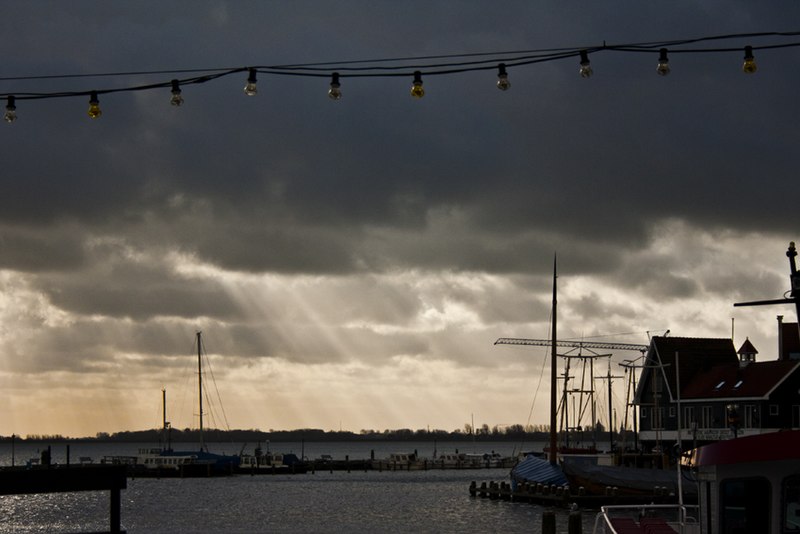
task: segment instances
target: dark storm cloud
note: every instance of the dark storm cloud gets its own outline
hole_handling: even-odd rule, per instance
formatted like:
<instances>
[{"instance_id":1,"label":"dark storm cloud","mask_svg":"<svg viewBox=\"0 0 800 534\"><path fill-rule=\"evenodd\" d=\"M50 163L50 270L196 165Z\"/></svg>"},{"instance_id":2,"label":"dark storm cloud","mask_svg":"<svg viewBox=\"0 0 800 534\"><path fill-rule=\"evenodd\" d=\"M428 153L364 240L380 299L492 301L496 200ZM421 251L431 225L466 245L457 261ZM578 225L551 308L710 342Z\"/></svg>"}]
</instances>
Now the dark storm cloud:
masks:
<instances>
[{"instance_id":1,"label":"dark storm cloud","mask_svg":"<svg viewBox=\"0 0 800 534\"><path fill-rule=\"evenodd\" d=\"M167 107L168 91L103 96L103 119L89 122L83 115L85 102L75 100L19 104L21 118L6 135L9 150L26 156L9 160L2 218L39 229L41 243L59 221L76 220L125 234L149 214L155 223L140 239L170 240L208 262L235 270L336 273L385 267L381 264L505 272L547 268L528 252L570 241L570 253L592 245L610 252L579 264L587 271L609 270L614 256L647 242L649 226L667 217L699 224L770 231L789 230L794 162L788 145L797 109L790 92L799 80L780 66L799 57L794 49L762 54L759 77L747 78L738 71L739 56L674 55L671 77L655 77L652 56L593 54L596 76L590 80L579 79L572 61L511 70L512 91L494 91L490 73L427 78L428 95L419 103L407 97L407 80L343 80L344 100L334 103L325 98L325 80L262 77L259 97L243 98L240 78L184 88L186 103L180 110ZM324 3L192 4L192 26L182 17L188 4L159 5L159 24L132 8L113 9L95 4L45 4L69 20L82 21L70 30L37 35L51 44L47 47L6 26L26 49L25 59L6 69L38 73L54 50L71 50L57 71L106 71L281 61L299 61L483 49L571 45L580 37L588 42L645 40L731 31L758 23L776 25L782 20L755 7L725 4L725 11L679 3L667 16L659 7L552 9L521 2L490 9L480 4L434 5L413 14L387 4L371 5L355 19ZM452 209L463 215L460 237L451 232L418 240L419 234L431 231L431 215ZM374 258L365 249L364 229L400 229ZM183 217L168 200L178 195L203 207L187 228L173 223ZM359 46L399 20L408 22L367 47ZM44 129L45 113L54 113L55 123ZM509 20L527 20L534 27L519 28ZM77 260L69 255L58 255L67 267ZM260 9L270 20L252 16L251 9ZM116 80L80 82L114 86ZM302 40L287 40L301 30ZM115 46L97 46L105 38Z\"/></svg>"},{"instance_id":2,"label":"dark storm cloud","mask_svg":"<svg viewBox=\"0 0 800 534\"><path fill-rule=\"evenodd\" d=\"M91 244L99 237L120 240L149 261L172 251L230 271L327 274L398 272L403 270L548 274L556 250L567 273L598 273L654 296L691 296L710 285L688 279L668 258L636 255L653 240L653 228L667 219L709 228L782 233L791 231L796 192L792 143L798 107L792 93L799 74L783 66L799 59L797 49L760 52L758 76L746 77L739 71L740 55L673 54L671 77L655 76L653 55L594 53L595 77L582 81L572 60L511 69L512 89L504 94L492 88L494 72L426 77L427 96L419 102L408 97L408 80L343 78L344 99L334 103L325 97L327 79L261 76L258 97L242 96L243 76L183 88L186 102L179 110L168 106L168 90L102 95L103 116L95 122L85 117L85 98L18 102L20 120L3 132L6 158L0 207L2 264L18 271L64 273L34 282L59 309L84 314L134 318L207 316L237 322L244 313L213 280L197 284L164 262L146 266ZM577 9L522 2L492 6L476 3L426 5L421 12L386 3L357 3L359 16L328 3L156 3L115 8L100 3L33 3L18 6L17 20L34 22L47 7L44 26L4 23L4 34L25 52L11 56L5 70L13 74L76 73L312 61L544 47L660 39L780 27L794 3L768 11L744 3L676 4L669 9L623 3ZM8 82L9 90L113 88L126 81L112 78ZM530 295L519 293L501 306L463 297L487 321L521 317ZM152 82L154 77L140 76L134 83ZM728 283L709 279L721 291Z\"/></svg>"}]
</instances>

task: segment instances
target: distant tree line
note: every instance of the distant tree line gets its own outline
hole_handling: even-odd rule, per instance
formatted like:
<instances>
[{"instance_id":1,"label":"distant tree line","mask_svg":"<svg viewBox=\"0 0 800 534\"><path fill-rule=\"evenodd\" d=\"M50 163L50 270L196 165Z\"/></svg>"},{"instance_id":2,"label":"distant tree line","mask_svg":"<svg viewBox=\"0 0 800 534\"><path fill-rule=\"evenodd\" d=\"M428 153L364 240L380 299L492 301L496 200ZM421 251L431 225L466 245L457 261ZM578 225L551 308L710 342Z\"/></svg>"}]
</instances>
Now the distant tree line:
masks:
<instances>
[{"instance_id":1,"label":"distant tree line","mask_svg":"<svg viewBox=\"0 0 800 534\"><path fill-rule=\"evenodd\" d=\"M256 429L234 430L205 429L203 433L203 439L208 442L225 442L248 443L273 441L278 442L292 442L307 441L311 442L374 441L483 441L522 440L543 441L548 438L549 425L506 425L490 427L486 425L474 428L468 424L464 428L451 431L424 429L387 429L382 431L363 429L358 432L346 431L327 431L319 429L272 430L264 431ZM163 442L168 439L174 442L200 442L199 430L186 428L184 429L168 429L168 438L163 429L154 429L109 433L100 431L93 437L71 438L56 434L31 434L24 437L14 436L17 441L44 442L85 442L89 441L104 442ZM13 436L0 436L0 441L10 441Z\"/></svg>"}]
</instances>

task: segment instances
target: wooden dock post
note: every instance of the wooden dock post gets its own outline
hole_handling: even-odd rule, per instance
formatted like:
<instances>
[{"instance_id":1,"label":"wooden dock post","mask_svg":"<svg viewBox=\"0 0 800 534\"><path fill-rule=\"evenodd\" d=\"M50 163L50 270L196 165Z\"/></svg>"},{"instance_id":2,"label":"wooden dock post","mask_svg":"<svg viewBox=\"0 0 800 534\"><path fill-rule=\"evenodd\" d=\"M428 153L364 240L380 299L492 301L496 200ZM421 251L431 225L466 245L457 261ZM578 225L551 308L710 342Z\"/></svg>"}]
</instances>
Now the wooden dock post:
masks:
<instances>
[{"instance_id":1,"label":"wooden dock post","mask_svg":"<svg viewBox=\"0 0 800 534\"><path fill-rule=\"evenodd\" d=\"M568 534L582 534L582 520L581 513L578 509L570 512L568 520Z\"/></svg>"},{"instance_id":2,"label":"wooden dock post","mask_svg":"<svg viewBox=\"0 0 800 534\"><path fill-rule=\"evenodd\" d=\"M542 534L556 534L556 519L555 512L551 510L545 510L542 515Z\"/></svg>"}]
</instances>

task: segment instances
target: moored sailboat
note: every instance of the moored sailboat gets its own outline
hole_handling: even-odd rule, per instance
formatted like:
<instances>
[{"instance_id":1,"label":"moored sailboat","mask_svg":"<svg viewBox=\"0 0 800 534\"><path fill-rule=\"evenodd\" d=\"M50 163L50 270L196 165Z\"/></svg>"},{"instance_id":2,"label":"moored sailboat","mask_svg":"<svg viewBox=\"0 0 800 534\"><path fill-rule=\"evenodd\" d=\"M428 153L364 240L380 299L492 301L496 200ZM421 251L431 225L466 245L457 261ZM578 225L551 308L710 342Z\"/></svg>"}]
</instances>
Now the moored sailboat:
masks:
<instances>
[{"instance_id":1,"label":"moored sailboat","mask_svg":"<svg viewBox=\"0 0 800 534\"><path fill-rule=\"evenodd\" d=\"M106 456L103 461L107 463L127 465L131 474L135 476L208 476L229 475L233 473L240 463L240 457L236 455L227 455L209 452L203 438L203 380L202 357L202 333L198 331L196 335L197 354L200 446L195 450L176 450L172 448L170 433L171 426L166 417L166 390L162 389L162 434L163 442L161 447L139 448L136 456Z\"/></svg>"}]
</instances>

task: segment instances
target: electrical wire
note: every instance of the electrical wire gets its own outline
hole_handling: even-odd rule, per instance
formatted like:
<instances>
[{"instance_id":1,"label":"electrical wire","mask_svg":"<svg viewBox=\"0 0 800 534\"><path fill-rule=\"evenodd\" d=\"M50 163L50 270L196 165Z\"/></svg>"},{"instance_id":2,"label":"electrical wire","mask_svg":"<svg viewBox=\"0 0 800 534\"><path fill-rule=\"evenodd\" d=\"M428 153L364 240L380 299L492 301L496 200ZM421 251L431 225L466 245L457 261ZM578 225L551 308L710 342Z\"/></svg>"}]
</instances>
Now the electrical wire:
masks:
<instances>
[{"instance_id":1,"label":"electrical wire","mask_svg":"<svg viewBox=\"0 0 800 534\"><path fill-rule=\"evenodd\" d=\"M166 80L147 84L125 85L67 91L0 91L0 98L14 97L16 101L74 97L154 90L170 87L172 80L177 80L181 87L214 81L228 76L251 72L273 76L330 77L334 71L342 78L410 77L418 70L427 77L497 69L498 64L503 63L506 68L521 67L542 63L569 59L601 52L636 53L658 53L663 48L668 49L670 54L708 54L742 52L746 43L753 51L800 47L800 41L780 42L775 41L800 36L800 31L726 34L683 39L614 44L604 42L600 45L452 54L363 59L355 60L197 69L182 68L178 69L55 74L0 77L0 84L7 82L33 82L78 79L119 79L148 76L166 76ZM697 47L704 43L719 43L725 41L739 41L736 46Z\"/></svg>"}]
</instances>

